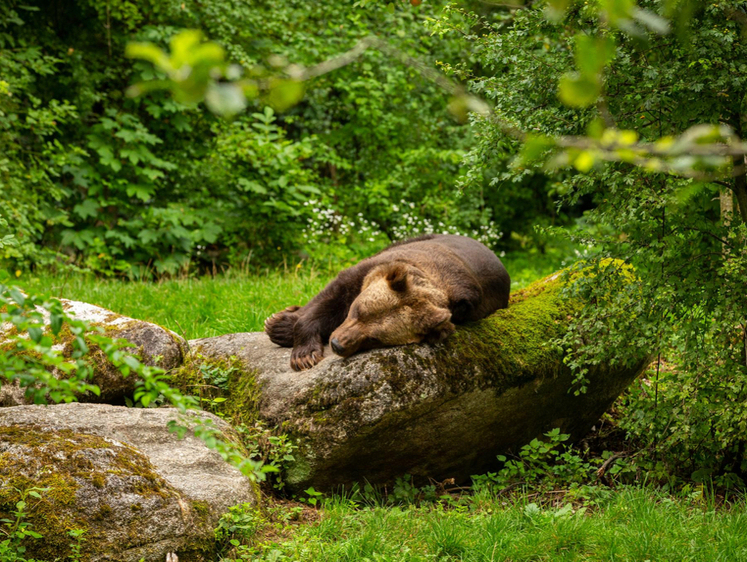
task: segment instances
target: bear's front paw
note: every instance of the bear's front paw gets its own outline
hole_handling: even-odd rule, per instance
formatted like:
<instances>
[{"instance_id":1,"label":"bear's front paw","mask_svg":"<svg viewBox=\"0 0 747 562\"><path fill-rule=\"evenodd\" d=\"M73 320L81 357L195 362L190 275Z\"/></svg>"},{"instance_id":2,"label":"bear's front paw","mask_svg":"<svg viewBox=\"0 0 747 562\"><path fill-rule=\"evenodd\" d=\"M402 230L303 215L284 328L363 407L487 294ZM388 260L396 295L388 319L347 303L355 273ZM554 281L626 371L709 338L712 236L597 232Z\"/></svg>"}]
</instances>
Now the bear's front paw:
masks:
<instances>
[{"instance_id":1,"label":"bear's front paw","mask_svg":"<svg viewBox=\"0 0 747 562\"><path fill-rule=\"evenodd\" d=\"M300 371L308 369L320 362L323 358L323 346L319 343L312 343L294 347L291 356L291 366L293 370Z\"/></svg>"},{"instance_id":2,"label":"bear's front paw","mask_svg":"<svg viewBox=\"0 0 747 562\"><path fill-rule=\"evenodd\" d=\"M277 345L284 347L293 347L293 334L295 325L298 320L298 316L295 312L301 307L297 306L291 306L267 318L264 324L264 329L271 341Z\"/></svg>"},{"instance_id":3,"label":"bear's front paw","mask_svg":"<svg viewBox=\"0 0 747 562\"><path fill-rule=\"evenodd\" d=\"M425 340L427 343L434 344L438 343L444 340L456 330L455 325L451 322L447 320L439 325L426 335Z\"/></svg>"}]
</instances>

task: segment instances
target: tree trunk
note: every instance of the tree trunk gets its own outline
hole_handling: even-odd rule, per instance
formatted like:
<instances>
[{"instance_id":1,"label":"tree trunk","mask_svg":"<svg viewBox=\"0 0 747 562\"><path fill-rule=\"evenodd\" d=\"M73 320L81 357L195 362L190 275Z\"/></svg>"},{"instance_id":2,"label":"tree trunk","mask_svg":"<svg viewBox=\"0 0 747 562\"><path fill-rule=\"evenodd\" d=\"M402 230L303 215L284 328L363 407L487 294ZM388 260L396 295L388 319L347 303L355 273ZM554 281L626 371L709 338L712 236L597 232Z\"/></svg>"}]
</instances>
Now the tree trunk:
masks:
<instances>
[{"instance_id":1,"label":"tree trunk","mask_svg":"<svg viewBox=\"0 0 747 562\"><path fill-rule=\"evenodd\" d=\"M741 218L744 223L747 223L747 176L745 166L745 160L744 156L735 156L733 161L735 177L734 182L734 194L736 198ZM722 204L722 217L723 215L723 202Z\"/></svg>"}]
</instances>

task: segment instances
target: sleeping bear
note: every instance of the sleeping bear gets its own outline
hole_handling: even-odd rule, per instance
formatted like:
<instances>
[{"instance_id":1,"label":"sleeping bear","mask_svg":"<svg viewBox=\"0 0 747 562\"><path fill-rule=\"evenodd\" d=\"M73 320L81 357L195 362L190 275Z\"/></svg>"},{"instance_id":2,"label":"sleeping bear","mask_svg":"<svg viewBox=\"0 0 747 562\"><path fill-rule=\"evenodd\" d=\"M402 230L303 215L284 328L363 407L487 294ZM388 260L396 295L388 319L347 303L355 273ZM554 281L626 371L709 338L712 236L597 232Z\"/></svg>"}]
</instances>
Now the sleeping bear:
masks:
<instances>
[{"instance_id":1,"label":"sleeping bear","mask_svg":"<svg viewBox=\"0 0 747 562\"><path fill-rule=\"evenodd\" d=\"M335 353L345 358L361 350L423 342L440 342L455 330L454 325L484 318L498 309L509 306L510 278L502 263L490 249L471 238L454 235L426 235L393 244L375 255L343 271L304 307L292 306L271 316L265 323L265 330L272 342L283 347L292 347L291 366L296 371L310 368L322 360L324 346L328 341Z\"/></svg>"}]
</instances>

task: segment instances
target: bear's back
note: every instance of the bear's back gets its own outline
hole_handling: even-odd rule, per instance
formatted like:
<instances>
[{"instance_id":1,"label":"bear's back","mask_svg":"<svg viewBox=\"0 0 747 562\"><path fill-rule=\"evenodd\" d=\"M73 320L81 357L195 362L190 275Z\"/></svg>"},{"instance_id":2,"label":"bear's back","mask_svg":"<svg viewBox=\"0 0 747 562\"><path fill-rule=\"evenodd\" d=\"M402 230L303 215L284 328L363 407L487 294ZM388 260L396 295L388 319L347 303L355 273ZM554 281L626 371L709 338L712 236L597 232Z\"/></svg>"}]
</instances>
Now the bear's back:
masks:
<instances>
[{"instance_id":1,"label":"bear's back","mask_svg":"<svg viewBox=\"0 0 747 562\"><path fill-rule=\"evenodd\" d=\"M431 234L393 244L372 258L378 263L389 261L404 261L428 271L437 276L447 285L457 286L466 282L468 278L474 279L482 288L485 311L507 307L510 289L510 278L500 259L487 247L474 239L464 236Z\"/></svg>"}]
</instances>

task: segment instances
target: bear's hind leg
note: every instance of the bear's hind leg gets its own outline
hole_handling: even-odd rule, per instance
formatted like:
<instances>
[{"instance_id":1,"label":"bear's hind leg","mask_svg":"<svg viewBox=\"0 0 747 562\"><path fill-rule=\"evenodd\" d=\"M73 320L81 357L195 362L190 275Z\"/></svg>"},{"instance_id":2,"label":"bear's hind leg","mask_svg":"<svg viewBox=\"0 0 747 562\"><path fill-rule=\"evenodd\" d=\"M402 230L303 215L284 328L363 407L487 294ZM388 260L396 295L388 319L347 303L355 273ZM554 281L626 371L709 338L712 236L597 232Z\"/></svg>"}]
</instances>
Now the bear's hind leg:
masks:
<instances>
[{"instance_id":1,"label":"bear's hind leg","mask_svg":"<svg viewBox=\"0 0 747 562\"><path fill-rule=\"evenodd\" d=\"M291 306L282 311L274 314L265 321L264 329L273 343L282 347L293 347L294 343L294 329L299 317L297 311L302 307L296 306Z\"/></svg>"}]
</instances>

